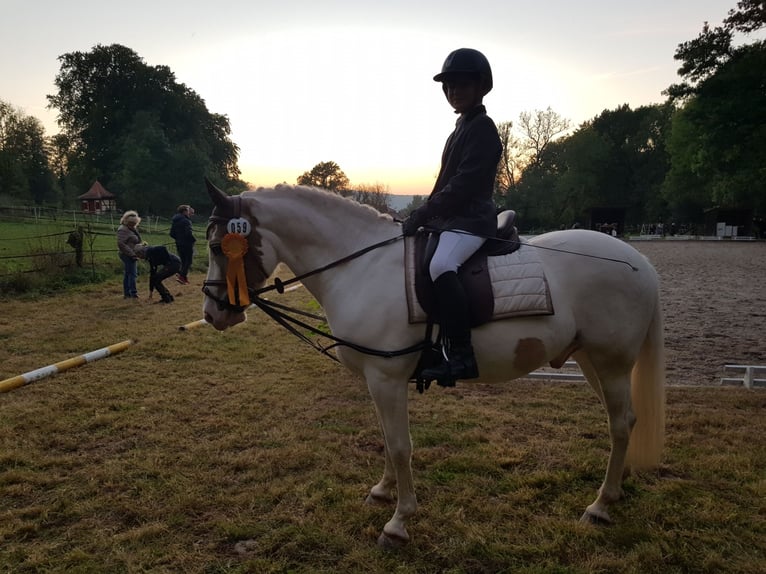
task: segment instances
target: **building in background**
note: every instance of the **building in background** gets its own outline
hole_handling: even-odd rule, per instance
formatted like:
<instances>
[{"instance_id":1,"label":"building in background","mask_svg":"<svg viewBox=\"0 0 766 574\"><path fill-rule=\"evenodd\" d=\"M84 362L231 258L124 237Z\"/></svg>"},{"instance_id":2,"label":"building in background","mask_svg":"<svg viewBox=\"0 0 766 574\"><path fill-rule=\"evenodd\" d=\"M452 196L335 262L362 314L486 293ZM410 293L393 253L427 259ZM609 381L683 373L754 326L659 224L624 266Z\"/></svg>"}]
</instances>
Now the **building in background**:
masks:
<instances>
[{"instance_id":1,"label":"building in background","mask_svg":"<svg viewBox=\"0 0 766 574\"><path fill-rule=\"evenodd\" d=\"M85 213L99 214L116 210L116 196L107 190L96 180L89 190L78 197L81 205L81 211Z\"/></svg>"}]
</instances>

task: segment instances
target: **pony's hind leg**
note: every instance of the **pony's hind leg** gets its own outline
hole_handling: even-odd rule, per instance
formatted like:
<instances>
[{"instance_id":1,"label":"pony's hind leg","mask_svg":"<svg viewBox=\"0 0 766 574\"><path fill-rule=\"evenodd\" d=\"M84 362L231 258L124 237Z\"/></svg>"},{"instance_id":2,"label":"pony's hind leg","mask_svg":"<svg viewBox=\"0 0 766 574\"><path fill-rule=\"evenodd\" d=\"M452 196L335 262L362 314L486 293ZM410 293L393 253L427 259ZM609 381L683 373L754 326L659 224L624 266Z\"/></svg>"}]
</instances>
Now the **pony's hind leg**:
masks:
<instances>
[{"instance_id":1,"label":"pony's hind leg","mask_svg":"<svg viewBox=\"0 0 766 574\"><path fill-rule=\"evenodd\" d=\"M372 488L367 502L385 502L391 499L391 491L395 485L398 493L395 512L392 517L386 524L378 540L380 546L386 548L397 548L409 542L409 536L406 529L407 520L416 513L417 505L411 468L412 445L410 436L407 404L408 400L408 388L407 381L397 381L384 377L378 377L367 375L367 383L375 405L385 441L386 465L381 481Z\"/></svg>"},{"instance_id":2,"label":"pony's hind leg","mask_svg":"<svg viewBox=\"0 0 766 574\"><path fill-rule=\"evenodd\" d=\"M385 465L383 476L379 482L372 487L366 499L366 504L377 505L389 505L394 503L393 491L396 486L396 476L394 466L391 460L387 446L385 444L385 432L384 435L384 443ZM378 418L382 431L383 427L382 421L378 413Z\"/></svg>"},{"instance_id":3,"label":"pony's hind leg","mask_svg":"<svg viewBox=\"0 0 766 574\"><path fill-rule=\"evenodd\" d=\"M597 395L603 405L605 405L601 383L598 374L585 351L578 351L572 354L572 358L576 361L586 380Z\"/></svg>"},{"instance_id":4,"label":"pony's hind leg","mask_svg":"<svg viewBox=\"0 0 766 574\"><path fill-rule=\"evenodd\" d=\"M587 507L580 521L591 523L612 523L608 511L608 505L620 499L623 493L622 488L623 473L628 445L631 431L635 423L635 417L632 410L630 386L630 373L626 372L621 374L611 374L607 377L599 376L602 401L607 411L611 448L607 466L605 478L599 490L597 499Z\"/></svg>"}]
</instances>

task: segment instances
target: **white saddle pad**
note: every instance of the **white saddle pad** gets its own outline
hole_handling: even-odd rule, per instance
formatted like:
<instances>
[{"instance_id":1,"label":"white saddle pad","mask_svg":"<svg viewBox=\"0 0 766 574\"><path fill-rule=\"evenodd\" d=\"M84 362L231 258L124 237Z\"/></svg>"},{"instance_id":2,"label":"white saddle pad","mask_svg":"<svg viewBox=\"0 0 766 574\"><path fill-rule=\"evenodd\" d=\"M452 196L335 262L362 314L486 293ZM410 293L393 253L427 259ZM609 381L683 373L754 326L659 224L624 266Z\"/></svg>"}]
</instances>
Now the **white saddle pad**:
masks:
<instances>
[{"instance_id":1,"label":"white saddle pad","mask_svg":"<svg viewBox=\"0 0 766 574\"><path fill-rule=\"evenodd\" d=\"M487 259L494 300L494 311L492 320L534 315L549 315L554 313L550 292L538 251L532 246L522 244L520 248L511 254L493 257ZM405 251L405 280L410 323L426 322L427 318L425 313L418 301L415 289L415 251L413 245L408 245Z\"/></svg>"}]
</instances>

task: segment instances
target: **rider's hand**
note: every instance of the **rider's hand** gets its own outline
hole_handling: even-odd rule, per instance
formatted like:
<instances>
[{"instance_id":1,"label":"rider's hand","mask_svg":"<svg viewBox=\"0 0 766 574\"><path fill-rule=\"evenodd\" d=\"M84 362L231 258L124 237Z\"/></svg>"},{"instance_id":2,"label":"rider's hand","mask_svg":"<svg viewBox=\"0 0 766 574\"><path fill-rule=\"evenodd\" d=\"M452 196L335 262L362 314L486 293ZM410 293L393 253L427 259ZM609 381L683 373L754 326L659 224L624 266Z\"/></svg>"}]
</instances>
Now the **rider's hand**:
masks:
<instances>
[{"instance_id":1,"label":"rider's hand","mask_svg":"<svg viewBox=\"0 0 766 574\"><path fill-rule=\"evenodd\" d=\"M423 212L416 208L402 223L402 232L404 236L411 236L416 234L418 230L425 222L425 218Z\"/></svg>"}]
</instances>

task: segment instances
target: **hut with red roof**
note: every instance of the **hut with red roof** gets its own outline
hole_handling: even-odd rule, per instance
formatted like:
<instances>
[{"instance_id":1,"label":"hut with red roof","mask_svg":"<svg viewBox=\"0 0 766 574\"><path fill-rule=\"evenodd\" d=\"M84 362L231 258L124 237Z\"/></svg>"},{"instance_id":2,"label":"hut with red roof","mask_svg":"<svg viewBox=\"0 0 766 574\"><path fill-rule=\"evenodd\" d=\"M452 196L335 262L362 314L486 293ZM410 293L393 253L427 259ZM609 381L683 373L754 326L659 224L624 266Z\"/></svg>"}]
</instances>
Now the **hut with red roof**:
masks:
<instances>
[{"instance_id":1,"label":"hut with red roof","mask_svg":"<svg viewBox=\"0 0 766 574\"><path fill-rule=\"evenodd\" d=\"M107 190L96 180L88 191L78 197L81 203L81 211L85 213L98 214L116 210L116 196Z\"/></svg>"}]
</instances>

